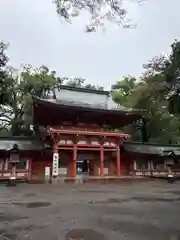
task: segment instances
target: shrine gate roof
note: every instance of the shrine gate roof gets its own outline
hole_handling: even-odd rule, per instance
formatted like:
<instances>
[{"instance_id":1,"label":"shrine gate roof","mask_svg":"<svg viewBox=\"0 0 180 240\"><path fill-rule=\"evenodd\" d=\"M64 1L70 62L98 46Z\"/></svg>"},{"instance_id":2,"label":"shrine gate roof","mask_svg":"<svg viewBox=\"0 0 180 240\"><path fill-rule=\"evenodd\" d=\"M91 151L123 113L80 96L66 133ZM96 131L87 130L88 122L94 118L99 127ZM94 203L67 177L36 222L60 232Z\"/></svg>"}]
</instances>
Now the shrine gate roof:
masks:
<instances>
[{"instance_id":1,"label":"shrine gate roof","mask_svg":"<svg viewBox=\"0 0 180 240\"><path fill-rule=\"evenodd\" d=\"M126 108L119 104L116 104L113 100L111 94L111 92L107 91L90 89L84 88L79 88L67 86L61 86L60 89L55 89L54 95L54 99L51 98L46 100L49 101L59 104L75 107L75 106L80 107L93 109L97 109L102 110L100 109L106 110L125 111L127 112L134 111L130 108ZM139 110L134 110L135 111L141 111ZM52 100L56 99L56 101Z\"/></svg>"},{"instance_id":2,"label":"shrine gate roof","mask_svg":"<svg viewBox=\"0 0 180 240\"><path fill-rule=\"evenodd\" d=\"M63 121L67 121L74 116L74 118L79 117L79 121L92 122L97 122L101 123L106 120L107 125L121 126L129 124L133 122L142 118L145 113L143 110L132 109L121 106L116 104L112 99L110 92L105 91L80 88L71 87L67 86L61 86L60 89L56 89L48 97L44 98L34 98L34 119L36 123L42 124L49 121L49 123L53 124L54 119L64 118ZM47 112L52 115L48 120ZM46 116L42 115L46 112ZM86 117L88 113L88 118Z\"/></svg>"},{"instance_id":3,"label":"shrine gate roof","mask_svg":"<svg viewBox=\"0 0 180 240\"><path fill-rule=\"evenodd\" d=\"M120 106L119 106L115 108L109 106L102 106L102 104L96 104L88 103L77 101L64 100L54 99L50 99L34 98L36 101L40 103L41 101L43 104L48 103L46 104L50 103L61 106L67 106L75 108L79 108L88 110L103 110L114 113L112 112L136 113L142 114L145 112L141 110L127 108Z\"/></svg>"}]
</instances>

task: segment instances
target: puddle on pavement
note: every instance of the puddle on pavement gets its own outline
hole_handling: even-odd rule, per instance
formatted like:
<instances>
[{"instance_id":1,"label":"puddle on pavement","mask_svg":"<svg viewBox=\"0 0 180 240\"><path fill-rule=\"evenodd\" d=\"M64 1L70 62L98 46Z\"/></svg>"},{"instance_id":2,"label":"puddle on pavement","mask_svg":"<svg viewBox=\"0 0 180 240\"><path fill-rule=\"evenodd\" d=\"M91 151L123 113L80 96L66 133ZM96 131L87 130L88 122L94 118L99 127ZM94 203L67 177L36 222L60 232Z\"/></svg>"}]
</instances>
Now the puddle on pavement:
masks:
<instances>
[{"instance_id":1,"label":"puddle on pavement","mask_svg":"<svg viewBox=\"0 0 180 240\"><path fill-rule=\"evenodd\" d=\"M109 198L108 201L108 203L121 203L129 201L126 199L117 199Z\"/></svg>"},{"instance_id":2,"label":"puddle on pavement","mask_svg":"<svg viewBox=\"0 0 180 240\"><path fill-rule=\"evenodd\" d=\"M76 229L72 230L66 234L66 238L64 239L69 240L105 240L105 236L103 234L91 229Z\"/></svg>"},{"instance_id":3,"label":"puddle on pavement","mask_svg":"<svg viewBox=\"0 0 180 240\"><path fill-rule=\"evenodd\" d=\"M46 207L51 205L51 203L49 202L31 202L26 204L27 208L33 208Z\"/></svg>"},{"instance_id":4,"label":"puddle on pavement","mask_svg":"<svg viewBox=\"0 0 180 240\"><path fill-rule=\"evenodd\" d=\"M47 207L51 205L51 203L49 202L31 202L25 203L15 202L11 204L14 204L12 205L20 206L24 206L28 208L34 208Z\"/></svg>"},{"instance_id":5,"label":"puddle on pavement","mask_svg":"<svg viewBox=\"0 0 180 240\"><path fill-rule=\"evenodd\" d=\"M173 202L178 201L180 200L180 198L172 199L174 198L167 198L153 197L132 197L131 200L134 200L140 202L171 202L169 203Z\"/></svg>"},{"instance_id":6,"label":"puddle on pavement","mask_svg":"<svg viewBox=\"0 0 180 240\"><path fill-rule=\"evenodd\" d=\"M11 222L23 219L27 219L27 217L24 217L16 216L8 214L0 213L0 222Z\"/></svg>"}]
</instances>

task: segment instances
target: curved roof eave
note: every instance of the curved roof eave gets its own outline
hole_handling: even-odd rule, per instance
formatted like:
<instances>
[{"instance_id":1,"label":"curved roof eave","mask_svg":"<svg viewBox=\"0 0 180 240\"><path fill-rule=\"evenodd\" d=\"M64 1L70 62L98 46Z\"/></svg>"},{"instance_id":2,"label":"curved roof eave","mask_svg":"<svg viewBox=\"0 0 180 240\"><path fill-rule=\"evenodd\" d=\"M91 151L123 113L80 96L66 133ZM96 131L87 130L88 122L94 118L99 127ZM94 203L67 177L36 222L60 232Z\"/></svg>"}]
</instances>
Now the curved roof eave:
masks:
<instances>
[{"instance_id":1,"label":"curved roof eave","mask_svg":"<svg viewBox=\"0 0 180 240\"><path fill-rule=\"evenodd\" d=\"M35 103L44 104L48 104L56 106L67 107L72 107L78 109L82 109L86 110L88 109L91 111L97 111L111 113L130 115L139 115L142 117L147 117L147 113L143 110L135 109L131 109L123 107L121 108L105 108L100 105L88 104L83 104L79 102L69 101L64 101L50 98L48 99L44 99L37 97L33 97Z\"/></svg>"}]
</instances>

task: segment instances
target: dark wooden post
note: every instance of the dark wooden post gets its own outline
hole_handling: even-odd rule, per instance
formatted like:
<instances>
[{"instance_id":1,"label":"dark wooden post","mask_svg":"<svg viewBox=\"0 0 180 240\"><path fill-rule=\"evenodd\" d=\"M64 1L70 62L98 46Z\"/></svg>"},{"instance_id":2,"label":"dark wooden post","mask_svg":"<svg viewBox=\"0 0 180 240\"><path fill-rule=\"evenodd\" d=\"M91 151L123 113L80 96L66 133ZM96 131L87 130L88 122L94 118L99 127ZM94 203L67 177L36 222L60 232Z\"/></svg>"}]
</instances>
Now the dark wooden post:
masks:
<instances>
[{"instance_id":1,"label":"dark wooden post","mask_svg":"<svg viewBox=\"0 0 180 240\"><path fill-rule=\"evenodd\" d=\"M100 176L103 177L104 177L104 150L102 146L100 149Z\"/></svg>"},{"instance_id":2,"label":"dark wooden post","mask_svg":"<svg viewBox=\"0 0 180 240\"><path fill-rule=\"evenodd\" d=\"M72 177L76 177L76 166L77 152L77 148L75 145L73 148L73 157L72 162L73 160L72 165Z\"/></svg>"},{"instance_id":3,"label":"dark wooden post","mask_svg":"<svg viewBox=\"0 0 180 240\"><path fill-rule=\"evenodd\" d=\"M121 171L120 167L121 169L120 164L120 149L118 145L117 147L116 154L116 158L117 172L117 176L120 176L121 175Z\"/></svg>"}]
</instances>

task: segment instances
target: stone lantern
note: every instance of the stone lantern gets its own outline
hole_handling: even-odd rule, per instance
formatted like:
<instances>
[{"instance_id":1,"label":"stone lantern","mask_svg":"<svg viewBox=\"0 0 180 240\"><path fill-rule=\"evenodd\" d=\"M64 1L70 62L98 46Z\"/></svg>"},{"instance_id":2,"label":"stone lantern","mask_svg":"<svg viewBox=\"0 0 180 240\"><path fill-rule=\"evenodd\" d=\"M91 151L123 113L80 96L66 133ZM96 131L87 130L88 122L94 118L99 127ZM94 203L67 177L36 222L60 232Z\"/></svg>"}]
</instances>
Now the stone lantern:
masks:
<instances>
[{"instance_id":1,"label":"stone lantern","mask_svg":"<svg viewBox=\"0 0 180 240\"><path fill-rule=\"evenodd\" d=\"M164 152L167 156L170 162L167 164L168 176L168 182L173 183L175 181L175 177L172 172L172 165L173 165L178 162L178 157L174 152L173 150L166 150L168 151L164 151Z\"/></svg>"},{"instance_id":2,"label":"stone lantern","mask_svg":"<svg viewBox=\"0 0 180 240\"><path fill-rule=\"evenodd\" d=\"M14 144L12 149L9 150L9 163L10 163L12 167L11 169L12 169L10 178L9 179L9 184L12 185L16 185L16 166L19 162L20 161L19 158L19 148L17 144Z\"/></svg>"}]
</instances>

